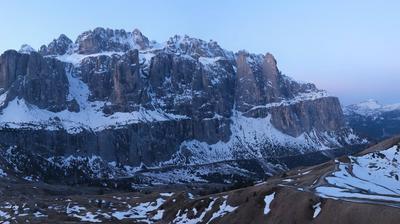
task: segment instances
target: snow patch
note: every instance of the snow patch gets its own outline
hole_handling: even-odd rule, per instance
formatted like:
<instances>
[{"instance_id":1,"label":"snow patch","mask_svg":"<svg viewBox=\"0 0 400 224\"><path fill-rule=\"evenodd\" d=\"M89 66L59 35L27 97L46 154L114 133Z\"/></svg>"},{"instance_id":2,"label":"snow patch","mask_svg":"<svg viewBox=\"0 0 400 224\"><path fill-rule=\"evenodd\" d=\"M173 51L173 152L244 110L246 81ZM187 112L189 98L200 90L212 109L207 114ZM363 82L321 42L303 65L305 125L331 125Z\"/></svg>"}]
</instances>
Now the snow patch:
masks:
<instances>
[{"instance_id":1,"label":"snow patch","mask_svg":"<svg viewBox=\"0 0 400 224\"><path fill-rule=\"evenodd\" d=\"M199 60L199 62L206 66L212 66L216 65L216 62L224 58L220 57L200 57Z\"/></svg>"},{"instance_id":2,"label":"snow patch","mask_svg":"<svg viewBox=\"0 0 400 224\"><path fill-rule=\"evenodd\" d=\"M291 179L285 179L281 181L285 182L293 182L295 180Z\"/></svg>"},{"instance_id":3,"label":"snow patch","mask_svg":"<svg viewBox=\"0 0 400 224\"><path fill-rule=\"evenodd\" d=\"M258 109L267 109L277 107L288 106L296 104L300 102L307 101L311 101L327 97L329 96L327 92L325 91L320 90L318 91L313 91L300 93L295 97L291 99L283 100L279 102L269 103L265 105L261 105L257 106L254 107L249 110L250 111Z\"/></svg>"},{"instance_id":4,"label":"snow patch","mask_svg":"<svg viewBox=\"0 0 400 224\"><path fill-rule=\"evenodd\" d=\"M126 211L117 211L113 213L111 215L119 220L130 219L134 219L138 221L150 223L153 223L154 221L161 220L163 212L158 211L155 215L151 217L150 213L158 209L165 201L165 200L161 198L157 198L155 202L149 202L141 203L134 207L133 207Z\"/></svg>"},{"instance_id":5,"label":"snow patch","mask_svg":"<svg viewBox=\"0 0 400 224\"><path fill-rule=\"evenodd\" d=\"M313 218L316 218L319 214L321 211L321 202L318 203L314 205L313 206L314 211L313 216Z\"/></svg>"},{"instance_id":6,"label":"snow patch","mask_svg":"<svg viewBox=\"0 0 400 224\"><path fill-rule=\"evenodd\" d=\"M11 217L8 212L5 212L0 210L0 218L5 219L10 219Z\"/></svg>"},{"instance_id":7,"label":"snow patch","mask_svg":"<svg viewBox=\"0 0 400 224\"><path fill-rule=\"evenodd\" d=\"M194 217L193 219L188 218L188 215L187 210L181 213L180 209L176 215L176 217L173 221L173 223L178 224L195 224L203 222L203 220L207 213L212 210L213 207L215 202L216 202L217 198L213 199L212 200L208 206L198 217Z\"/></svg>"},{"instance_id":8,"label":"snow patch","mask_svg":"<svg viewBox=\"0 0 400 224\"><path fill-rule=\"evenodd\" d=\"M0 167L0 177L6 177L7 176L7 172L6 174Z\"/></svg>"},{"instance_id":9,"label":"snow patch","mask_svg":"<svg viewBox=\"0 0 400 224\"><path fill-rule=\"evenodd\" d=\"M239 207L233 207L229 205L227 205L227 197L224 197L225 200L224 201L219 207L219 210L213 213L212 217L210 219L207 223L207 224L211 222L212 220L225 216L225 215L234 211Z\"/></svg>"},{"instance_id":10,"label":"snow patch","mask_svg":"<svg viewBox=\"0 0 400 224\"><path fill-rule=\"evenodd\" d=\"M56 56L55 58L63 62L69 63L77 67L78 66L80 65L82 61L86 58L93 57L105 56L112 57L113 55L117 55L120 56L126 53L124 52L117 52L112 51L108 52L103 52L94 54L90 54L88 55L76 53L60 55ZM50 57L54 57L52 56L47 56Z\"/></svg>"},{"instance_id":11,"label":"snow patch","mask_svg":"<svg viewBox=\"0 0 400 224\"><path fill-rule=\"evenodd\" d=\"M264 211L264 215L268 215L268 214L270 211L270 205L272 201L273 201L275 196L275 192L269 195L266 195L264 199L265 205Z\"/></svg>"},{"instance_id":12,"label":"snow patch","mask_svg":"<svg viewBox=\"0 0 400 224\"><path fill-rule=\"evenodd\" d=\"M174 195L174 193L160 193L161 196L166 197L170 197Z\"/></svg>"},{"instance_id":13,"label":"snow patch","mask_svg":"<svg viewBox=\"0 0 400 224\"><path fill-rule=\"evenodd\" d=\"M44 218L49 216L47 215L46 215L38 211L32 214L37 218Z\"/></svg>"},{"instance_id":14,"label":"snow patch","mask_svg":"<svg viewBox=\"0 0 400 224\"><path fill-rule=\"evenodd\" d=\"M24 44L24 46L23 44L18 52L24 54L29 54L33 52L36 52L36 50L29 45L28 44Z\"/></svg>"}]
</instances>

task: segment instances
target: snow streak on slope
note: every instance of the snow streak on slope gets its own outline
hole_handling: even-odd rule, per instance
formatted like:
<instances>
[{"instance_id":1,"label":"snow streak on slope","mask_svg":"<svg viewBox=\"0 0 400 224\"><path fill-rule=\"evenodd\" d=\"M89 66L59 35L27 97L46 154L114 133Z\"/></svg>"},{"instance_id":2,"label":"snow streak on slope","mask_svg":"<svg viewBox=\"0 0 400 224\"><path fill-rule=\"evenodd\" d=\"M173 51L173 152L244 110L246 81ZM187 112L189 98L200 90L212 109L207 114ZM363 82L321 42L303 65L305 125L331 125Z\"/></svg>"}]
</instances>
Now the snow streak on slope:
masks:
<instances>
[{"instance_id":1,"label":"snow streak on slope","mask_svg":"<svg viewBox=\"0 0 400 224\"><path fill-rule=\"evenodd\" d=\"M249 111L266 108L266 109L276 107L284 106L288 106L293 105L299 103L303 101L309 101L316 100L322 98L328 97L329 95L326 91L320 90L318 91L312 91L308 92L300 93L298 95L291 99L283 100L279 102L269 103L265 105L256 106L251 108Z\"/></svg>"},{"instance_id":2,"label":"snow streak on slope","mask_svg":"<svg viewBox=\"0 0 400 224\"><path fill-rule=\"evenodd\" d=\"M126 53L124 52L108 51L110 52L104 52L93 54L83 54L75 53L62 55L55 57L59 60L63 62L69 63L75 66L79 66L81 63L85 58L103 56L109 56L118 55L120 56Z\"/></svg>"},{"instance_id":3,"label":"snow streak on slope","mask_svg":"<svg viewBox=\"0 0 400 224\"><path fill-rule=\"evenodd\" d=\"M227 200L228 196L224 196L223 199L224 199L223 203L219 206L219 210L215 212L207 223L207 224L211 222L211 221L219 218L225 216L225 215L235 211L238 207L234 207L227 204Z\"/></svg>"},{"instance_id":4,"label":"snow streak on slope","mask_svg":"<svg viewBox=\"0 0 400 224\"><path fill-rule=\"evenodd\" d=\"M313 205L314 212L313 217L314 218L315 218L320 214L321 210L321 202L316 203L318 204Z\"/></svg>"},{"instance_id":5,"label":"snow streak on slope","mask_svg":"<svg viewBox=\"0 0 400 224\"><path fill-rule=\"evenodd\" d=\"M158 198L155 202L149 202L141 203L133 207L126 211L116 211L111 215L119 220L129 219L133 219L142 222L149 223L153 223L156 221L161 220L162 217L164 212L163 210L158 210L158 212L154 215L152 216L148 213L150 213L157 210L166 200L162 198Z\"/></svg>"},{"instance_id":6,"label":"snow streak on slope","mask_svg":"<svg viewBox=\"0 0 400 224\"><path fill-rule=\"evenodd\" d=\"M381 201L389 201L400 202L400 180L399 182L400 168L399 164L400 158L400 150L398 146L394 146L384 151L370 153L359 157L349 157L351 161L350 163L341 163L337 164L339 170L331 175L325 178L329 185L316 188L317 193L324 197L351 199L376 200Z\"/></svg>"},{"instance_id":7,"label":"snow streak on slope","mask_svg":"<svg viewBox=\"0 0 400 224\"><path fill-rule=\"evenodd\" d=\"M204 222L205 224L213 223L213 221L223 217L228 214L233 212L239 207L234 207L227 204L227 202L228 196L224 196L223 198L222 196L222 204L218 198L209 198L210 201L208 205L202 212L197 210L198 209L194 208L191 210L186 209L183 211L179 210L175 218L172 223L181 224L195 224ZM205 218L211 211L214 207L219 208L211 214L211 218L206 222Z\"/></svg>"}]
</instances>

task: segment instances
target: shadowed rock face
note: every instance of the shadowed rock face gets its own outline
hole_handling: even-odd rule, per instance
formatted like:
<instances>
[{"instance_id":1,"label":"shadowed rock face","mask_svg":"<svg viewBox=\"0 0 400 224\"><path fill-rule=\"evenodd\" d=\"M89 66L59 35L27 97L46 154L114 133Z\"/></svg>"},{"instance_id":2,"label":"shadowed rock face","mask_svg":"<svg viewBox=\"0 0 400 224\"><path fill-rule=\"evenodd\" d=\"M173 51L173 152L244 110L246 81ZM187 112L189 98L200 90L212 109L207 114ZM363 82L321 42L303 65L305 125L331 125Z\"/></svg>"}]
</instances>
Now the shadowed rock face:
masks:
<instances>
[{"instance_id":1,"label":"shadowed rock face","mask_svg":"<svg viewBox=\"0 0 400 224\"><path fill-rule=\"evenodd\" d=\"M90 96L90 100L99 100L104 101L109 100L113 105L104 109L111 113L118 111L131 111L135 109L132 105L140 104L143 93L143 85L140 76L140 71L138 51L136 50L131 50L122 56L110 57L106 56L90 57L84 59L79 70L83 80L89 87L91 93Z\"/></svg>"},{"instance_id":2,"label":"shadowed rock face","mask_svg":"<svg viewBox=\"0 0 400 224\"><path fill-rule=\"evenodd\" d=\"M235 98L237 105L236 104L237 109L241 111L245 111L253 107L262 103L262 95L261 90L257 84L256 76L253 72L258 72L260 68L256 67L251 68L251 66L248 62L248 58L245 52L239 52L236 62L237 66L237 72Z\"/></svg>"},{"instance_id":3,"label":"shadowed rock face","mask_svg":"<svg viewBox=\"0 0 400 224\"><path fill-rule=\"evenodd\" d=\"M192 58L180 57L170 53L157 55L152 58L148 72L150 88L155 92L155 97L149 100L159 99L161 107L168 111L173 113L185 115L196 118L208 118L213 117L215 113L225 116L229 116L233 107L233 66L221 60L215 68L206 67ZM218 81L213 82L213 75L218 73L219 77Z\"/></svg>"},{"instance_id":4,"label":"shadowed rock face","mask_svg":"<svg viewBox=\"0 0 400 224\"><path fill-rule=\"evenodd\" d=\"M267 97L267 102L274 102L278 100L281 95L279 77L279 72L275 58L269 53L267 53L264 58L263 62L262 63L262 72L264 81L267 82L268 86L266 95Z\"/></svg>"},{"instance_id":5,"label":"shadowed rock face","mask_svg":"<svg viewBox=\"0 0 400 224\"><path fill-rule=\"evenodd\" d=\"M24 99L30 109L32 105L42 110L36 113L43 115L50 111L58 113L36 123L29 123L30 131L22 132L18 128L10 129L17 133L7 140L7 145L16 145L51 156L52 152L61 155L99 155L108 161L116 161L122 164L139 165L143 162L152 165L167 161L173 157L191 156L204 153L215 153L222 158L231 154L237 157L253 157L299 153L298 144L305 150L313 151L325 146L332 148L354 143L346 140L348 132L343 121L343 114L337 98L328 96L312 84L303 84L292 80L279 71L276 60L271 54L257 55L242 51L235 54L223 49L214 41L205 41L185 36L174 36L163 45L151 42L138 30L130 32L100 28L80 34L74 44L64 34L37 52L23 54L8 50L0 57L0 85L4 98L2 106L3 110L13 99ZM238 124L238 115L242 120L259 119L256 129L244 123ZM213 152L211 145L220 144L216 149L221 149L228 143L236 148L222 152ZM287 138L299 143L288 145L280 142L279 138ZM0 133L0 140L10 135L3 129ZM270 131L280 136L269 140ZM322 137L327 133L337 142ZM192 142L201 142L201 150ZM257 135L262 132L261 139L248 135ZM308 140L297 140L304 137L308 136ZM310 140L314 144L305 146ZM34 137L27 138L24 133ZM72 127L76 132L68 131ZM241 151L231 153L233 149ZM8 122L3 119L4 126ZM101 112L101 117L95 117ZM320 139L326 140L323 144Z\"/></svg>"},{"instance_id":6,"label":"shadowed rock face","mask_svg":"<svg viewBox=\"0 0 400 224\"><path fill-rule=\"evenodd\" d=\"M60 111L67 108L68 82L65 71L64 63L52 58L44 58L40 54L33 52L29 54L21 54L14 51L7 51L0 57L0 85L4 92L8 91L6 99L11 100L17 97L25 99L29 103L33 104L42 109L46 109L52 111Z\"/></svg>"},{"instance_id":7,"label":"shadowed rock face","mask_svg":"<svg viewBox=\"0 0 400 224\"><path fill-rule=\"evenodd\" d=\"M271 113L271 123L280 130L292 136L298 136L305 132L309 132L313 130L322 132L339 130L345 126L345 125L339 100L335 97L327 97L325 98L318 99L311 101L302 101L292 105L286 106L280 106L268 108L261 108L247 112L246 115L254 117L264 117Z\"/></svg>"}]
</instances>

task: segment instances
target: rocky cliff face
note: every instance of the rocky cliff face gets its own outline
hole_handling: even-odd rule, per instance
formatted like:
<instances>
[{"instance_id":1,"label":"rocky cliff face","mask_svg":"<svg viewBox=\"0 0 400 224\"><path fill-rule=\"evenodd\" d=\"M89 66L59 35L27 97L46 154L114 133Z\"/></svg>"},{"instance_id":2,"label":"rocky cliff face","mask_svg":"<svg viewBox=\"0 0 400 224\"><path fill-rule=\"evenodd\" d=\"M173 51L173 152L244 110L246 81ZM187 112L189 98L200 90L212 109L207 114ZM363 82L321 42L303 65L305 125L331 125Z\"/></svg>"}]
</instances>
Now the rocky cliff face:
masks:
<instances>
[{"instance_id":1,"label":"rocky cliff face","mask_svg":"<svg viewBox=\"0 0 400 224\"><path fill-rule=\"evenodd\" d=\"M338 99L328 95L311 84L299 83L282 74L277 67L277 61L271 54L257 55L242 51L235 53L223 49L214 41L205 41L185 36L174 36L163 44L150 41L138 29L132 32L99 28L80 35L74 43L64 35L44 46L38 52L26 51L19 53L15 51L6 51L0 58L0 82L1 92L0 139L4 139L4 147L18 146L45 156L88 156L97 155L106 161L123 165L138 166L143 163L149 166L158 166L188 164L204 164L231 160L254 159L261 161L266 171L271 167L267 159L311 152L360 143L360 139L345 126L343 115Z\"/></svg>"},{"instance_id":2,"label":"rocky cliff face","mask_svg":"<svg viewBox=\"0 0 400 224\"><path fill-rule=\"evenodd\" d=\"M17 53L16 51L10 50L1 55L0 60L0 86L2 89L2 94L5 99L2 106L6 107L9 101L16 98L23 98L27 102L40 108L55 112L67 109L70 102L67 100L68 88L68 80L67 78L64 64L58 60L53 58L45 58L41 55L35 52L32 52L28 54L22 53Z\"/></svg>"}]
</instances>

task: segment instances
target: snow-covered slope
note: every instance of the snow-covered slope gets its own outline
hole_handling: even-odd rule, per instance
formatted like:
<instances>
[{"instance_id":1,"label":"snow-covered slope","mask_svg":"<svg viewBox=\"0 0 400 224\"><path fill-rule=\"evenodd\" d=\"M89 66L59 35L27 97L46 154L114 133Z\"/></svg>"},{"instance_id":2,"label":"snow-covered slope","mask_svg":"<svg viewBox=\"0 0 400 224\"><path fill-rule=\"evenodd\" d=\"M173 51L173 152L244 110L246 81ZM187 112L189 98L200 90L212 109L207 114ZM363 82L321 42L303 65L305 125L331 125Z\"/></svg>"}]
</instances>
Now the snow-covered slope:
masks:
<instances>
[{"instance_id":1,"label":"snow-covered slope","mask_svg":"<svg viewBox=\"0 0 400 224\"><path fill-rule=\"evenodd\" d=\"M400 156L400 150L398 145L391 147L391 148L357 157L349 157L350 162L348 163L337 162L338 171L325 178L329 186L322 186L317 188L316 190L320 195L324 197L341 198L351 200L361 200L365 199L370 200L400 202L400 182L399 178L400 172L399 166Z\"/></svg>"},{"instance_id":2,"label":"snow-covered slope","mask_svg":"<svg viewBox=\"0 0 400 224\"><path fill-rule=\"evenodd\" d=\"M383 105L378 102L378 101L371 99L367 100L357 104L353 104L345 107L344 110L345 114L349 114L354 113L363 116L378 116L382 113L396 111L400 111L400 104L393 104Z\"/></svg>"},{"instance_id":3,"label":"snow-covered slope","mask_svg":"<svg viewBox=\"0 0 400 224\"><path fill-rule=\"evenodd\" d=\"M379 140L390 137L395 135L400 134L400 104L393 104L385 105L381 104L375 100L368 100L357 104L349 105L343 109L347 123L360 135L367 137L374 140Z\"/></svg>"}]
</instances>

